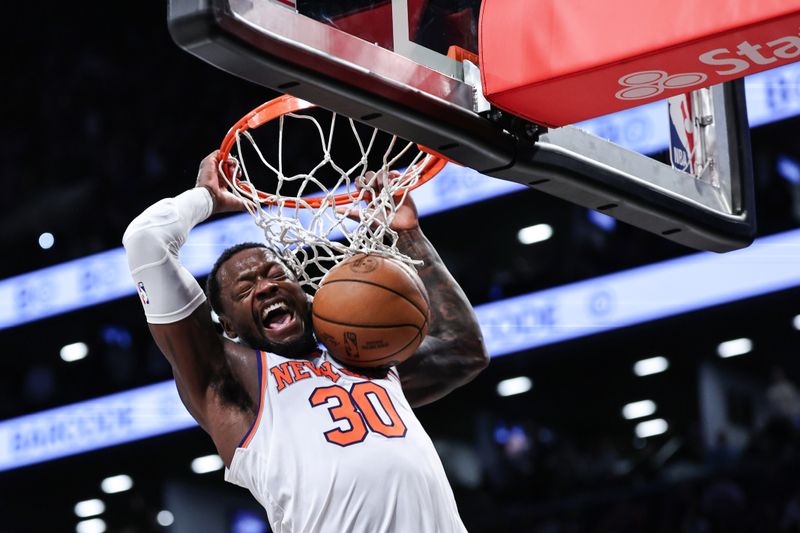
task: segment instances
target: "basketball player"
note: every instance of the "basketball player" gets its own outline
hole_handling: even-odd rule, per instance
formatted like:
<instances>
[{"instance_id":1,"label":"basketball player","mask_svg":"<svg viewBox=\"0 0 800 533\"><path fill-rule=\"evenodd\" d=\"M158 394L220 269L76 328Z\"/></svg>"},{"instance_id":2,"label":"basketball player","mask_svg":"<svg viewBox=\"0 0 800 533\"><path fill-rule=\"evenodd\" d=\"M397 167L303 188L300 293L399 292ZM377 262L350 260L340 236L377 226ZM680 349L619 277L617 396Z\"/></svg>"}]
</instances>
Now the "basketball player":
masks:
<instances>
[{"instance_id":1,"label":"basketball player","mask_svg":"<svg viewBox=\"0 0 800 533\"><path fill-rule=\"evenodd\" d=\"M189 412L212 439L226 466L225 480L249 489L266 510L275 532L447 532L464 531L451 490L434 447L411 408L432 402L472 379L489 363L477 322L468 301L419 227L416 210L409 197L399 209L391 227L400 233L399 246L406 255L425 261L420 273L432 303L429 334L409 361L376 375L343 366L317 346L311 327L309 300L294 277L268 249L252 243L232 248L220 257L209 276L207 296L178 259L178 253L191 228L213 214L243 209L239 200L222 186L218 176L218 155L216 151L202 161L195 188L150 206L130 224L123 238L131 272L138 289L152 335L171 365L179 393ZM210 318L214 307L226 336L219 336Z\"/></svg>"}]
</instances>

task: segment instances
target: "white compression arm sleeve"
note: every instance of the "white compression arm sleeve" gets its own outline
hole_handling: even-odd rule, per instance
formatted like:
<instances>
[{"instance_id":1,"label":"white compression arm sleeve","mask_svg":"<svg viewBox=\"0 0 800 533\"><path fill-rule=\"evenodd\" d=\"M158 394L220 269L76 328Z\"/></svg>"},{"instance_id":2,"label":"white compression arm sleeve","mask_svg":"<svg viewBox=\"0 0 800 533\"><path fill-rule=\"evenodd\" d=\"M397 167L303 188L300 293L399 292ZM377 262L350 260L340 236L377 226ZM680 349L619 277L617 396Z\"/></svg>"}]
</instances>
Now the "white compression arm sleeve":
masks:
<instances>
[{"instance_id":1,"label":"white compression arm sleeve","mask_svg":"<svg viewBox=\"0 0 800 533\"><path fill-rule=\"evenodd\" d=\"M174 198L163 199L148 208L130 223L123 237L123 244L126 250L129 267L143 305L147 321L154 324L164 324L176 322L188 316L205 301L205 293L188 270L179 263L178 254L191 229L211 215L213 204L210 192L203 186L186 191Z\"/></svg>"}]
</instances>

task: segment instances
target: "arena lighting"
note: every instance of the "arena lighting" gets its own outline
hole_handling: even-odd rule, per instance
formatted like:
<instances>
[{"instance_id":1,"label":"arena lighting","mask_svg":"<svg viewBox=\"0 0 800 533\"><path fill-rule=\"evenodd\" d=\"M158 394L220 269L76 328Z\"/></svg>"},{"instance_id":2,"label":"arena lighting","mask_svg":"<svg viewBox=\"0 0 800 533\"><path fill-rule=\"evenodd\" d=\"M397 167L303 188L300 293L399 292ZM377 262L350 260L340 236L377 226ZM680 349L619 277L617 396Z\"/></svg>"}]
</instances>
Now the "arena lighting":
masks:
<instances>
[{"instance_id":1,"label":"arena lighting","mask_svg":"<svg viewBox=\"0 0 800 533\"><path fill-rule=\"evenodd\" d=\"M230 522L230 533L262 533L270 531L263 514L248 509L246 510L236 510L232 515Z\"/></svg>"},{"instance_id":2,"label":"arena lighting","mask_svg":"<svg viewBox=\"0 0 800 533\"><path fill-rule=\"evenodd\" d=\"M615 218L601 212L591 209L587 210L587 219L595 226L606 232L612 232L616 226L617 222Z\"/></svg>"},{"instance_id":3,"label":"arena lighting","mask_svg":"<svg viewBox=\"0 0 800 533\"><path fill-rule=\"evenodd\" d=\"M523 228L518 231L517 237L520 243L527 245L538 243L550 239L553 234L553 228L547 224L539 224L530 226Z\"/></svg>"},{"instance_id":4,"label":"arena lighting","mask_svg":"<svg viewBox=\"0 0 800 533\"><path fill-rule=\"evenodd\" d=\"M191 463L191 468L194 473L199 474L203 474L220 470L225 466L220 456L215 454L195 458Z\"/></svg>"},{"instance_id":5,"label":"arena lighting","mask_svg":"<svg viewBox=\"0 0 800 533\"><path fill-rule=\"evenodd\" d=\"M183 405L178 394L173 380L163 382L109 395L7 420L0 421L0 472L10 469L146 438L184 429L196 427L196 423Z\"/></svg>"},{"instance_id":6,"label":"arena lighting","mask_svg":"<svg viewBox=\"0 0 800 533\"><path fill-rule=\"evenodd\" d=\"M54 234L47 232L40 234L38 241L38 245L43 249L50 249L54 244Z\"/></svg>"},{"instance_id":7,"label":"arena lighting","mask_svg":"<svg viewBox=\"0 0 800 533\"><path fill-rule=\"evenodd\" d=\"M133 485L132 477L123 474L121 475L117 475L106 478L101 482L101 490L108 494L113 494L123 492L131 489Z\"/></svg>"},{"instance_id":8,"label":"arena lighting","mask_svg":"<svg viewBox=\"0 0 800 533\"><path fill-rule=\"evenodd\" d=\"M642 377L663 372L669 368L669 361L665 357L659 356L640 360L635 363L633 367L633 371L637 376Z\"/></svg>"},{"instance_id":9,"label":"arena lighting","mask_svg":"<svg viewBox=\"0 0 800 533\"><path fill-rule=\"evenodd\" d=\"M93 519L85 520L78 523L76 527L76 533L102 533L106 531L106 525L105 521L99 518L95 518Z\"/></svg>"},{"instance_id":10,"label":"arena lighting","mask_svg":"<svg viewBox=\"0 0 800 533\"><path fill-rule=\"evenodd\" d=\"M753 344L750 338L739 338L720 343L717 348L718 355L722 358L727 358L742 355L751 352L753 348Z\"/></svg>"},{"instance_id":11,"label":"arena lighting","mask_svg":"<svg viewBox=\"0 0 800 533\"><path fill-rule=\"evenodd\" d=\"M796 315L793 319L793 326L796 330L800 330L800 315Z\"/></svg>"},{"instance_id":12,"label":"arena lighting","mask_svg":"<svg viewBox=\"0 0 800 533\"><path fill-rule=\"evenodd\" d=\"M66 362L72 362L80 360L84 358L88 355L88 346L82 342L75 342L62 347L60 351L60 358Z\"/></svg>"},{"instance_id":13,"label":"arena lighting","mask_svg":"<svg viewBox=\"0 0 800 533\"><path fill-rule=\"evenodd\" d=\"M103 501L99 499L91 499L79 502L75 505L74 510L75 514L80 518L85 518L101 514L105 511L105 505Z\"/></svg>"},{"instance_id":14,"label":"arena lighting","mask_svg":"<svg viewBox=\"0 0 800 533\"><path fill-rule=\"evenodd\" d=\"M698 253L479 306L476 310L489 351L494 357L620 328L790 288L800 285L800 229L760 238L747 248L724 254ZM123 252L112 251L92 257L88 265L66 264L67 273L60 270L63 265L0 281L0 328L84 306L88 302L94 303L132 294L134 289ZM221 221L231 224L222 228L212 223L199 226L192 233L182 251L183 264L196 276L204 276L221 249L234 242L258 239L260 231L248 218L240 224L235 216Z\"/></svg>"},{"instance_id":15,"label":"arena lighting","mask_svg":"<svg viewBox=\"0 0 800 533\"><path fill-rule=\"evenodd\" d=\"M481 305L475 308L487 348L492 356L499 356L682 314L704 308L800 286L800 230L760 238L748 248L724 254L698 253L541 291Z\"/></svg>"},{"instance_id":16,"label":"arena lighting","mask_svg":"<svg viewBox=\"0 0 800 533\"><path fill-rule=\"evenodd\" d=\"M789 183L793 185L800 185L800 162L790 156L784 155L777 156L776 165L776 169L781 176Z\"/></svg>"},{"instance_id":17,"label":"arena lighting","mask_svg":"<svg viewBox=\"0 0 800 533\"><path fill-rule=\"evenodd\" d=\"M157 513L156 520L159 525L163 527L168 527L174 523L174 514L167 510L162 510Z\"/></svg>"},{"instance_id":18,"label":"arena lighting","mask_svg":"<svg viewBox=\"0 0 800 533\"><path fill-rule=\"evenodd\" d=\"M758 239L751 247L724 255L701 253L479 306L475 308L489 354L496 357L708 307L789 288L800 286L800 229ZM197 426L181 403L172 380L7 420L0 421L0 472L6 470ZM663 357L651 357L635 364L633 370L639 376L666 370L668 363ZM0 315L6 301L0 287ZM125 266L126 285L129 277Z\"/></svg>"},{"instance_id":19,"label":"arena lighting","mask_svg":"<svg viewBox=\"0 0 800 533\"><path fill-rule=\"evenodd\" d=\"M643 400L634 402L625 405L622 410L622 414L625 419L629 420L646 417L652 415L656 410L656 404L651 400Z\"/></svg>"},{"instance_id":20,"label":"arena lighting","mask_svg":"<svg viewBox=\"0 0 800 533\"><path fill-rule=\"evenodd\" d=\"M668 429L668 423L663 419L659 418L638 423L635 428L635 433L638 438L646 438L659 435L665 433Z\"/></svg>"},{"instance_id":21,"label":"arena lighting","mask_svg":"<svg viewBox=\"0 0 800 533\"><path fill-rule=\"evenodd\" d=\"M531 379L525 376L520 376L518 377L512 378L500 381L497 385L496 391L499 396L505 397L520 394L527 392L531 389L533 384Z\"/></svg>"}]
</instances>

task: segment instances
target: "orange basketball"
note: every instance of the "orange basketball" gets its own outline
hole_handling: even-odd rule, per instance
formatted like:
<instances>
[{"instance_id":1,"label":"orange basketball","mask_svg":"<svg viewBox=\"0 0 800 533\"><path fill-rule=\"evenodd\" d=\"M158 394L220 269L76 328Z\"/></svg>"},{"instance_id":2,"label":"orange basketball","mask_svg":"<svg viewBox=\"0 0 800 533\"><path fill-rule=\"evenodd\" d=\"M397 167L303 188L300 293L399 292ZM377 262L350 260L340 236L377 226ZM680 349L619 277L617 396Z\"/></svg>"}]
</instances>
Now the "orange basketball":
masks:
<instances>
[{"instance_id":1,"label":"orange basketball","mask_svg":"<svg viewBox=\"0 0 800 533\"><path fill-rule=\"evenodd\" d=\"M359 254L344 261L330 270L322 280L312 305L313 326L317 337L334 357L346 364L363 367L375 367L394 366L408 359L417 349L427 333L429 320L429 305L427 293L421 281L412 268L398 261L378 255Z\"/></svg>"}]
</instances>

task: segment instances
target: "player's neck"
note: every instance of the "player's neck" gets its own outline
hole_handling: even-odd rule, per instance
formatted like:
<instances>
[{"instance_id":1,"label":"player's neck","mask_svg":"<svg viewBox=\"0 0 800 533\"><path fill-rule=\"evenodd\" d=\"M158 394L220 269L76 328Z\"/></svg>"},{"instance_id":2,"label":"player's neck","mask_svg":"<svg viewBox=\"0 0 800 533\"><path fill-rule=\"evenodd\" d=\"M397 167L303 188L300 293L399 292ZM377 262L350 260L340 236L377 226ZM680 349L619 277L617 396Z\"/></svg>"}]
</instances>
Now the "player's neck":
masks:
<instances>
[{"instance_id":1,"label":"player's neck","mask_svg":"<svg viewBox=\"0 0 800 533\"><path fill-rule=\"evenodd\" d=\"M305 335L295 341L287 343L269 343L266 345L259 348L261 349L287 358L298 359L310 359L318 355L320 351L316 340L313 335Z\"/></svg>"}]
</instances>

